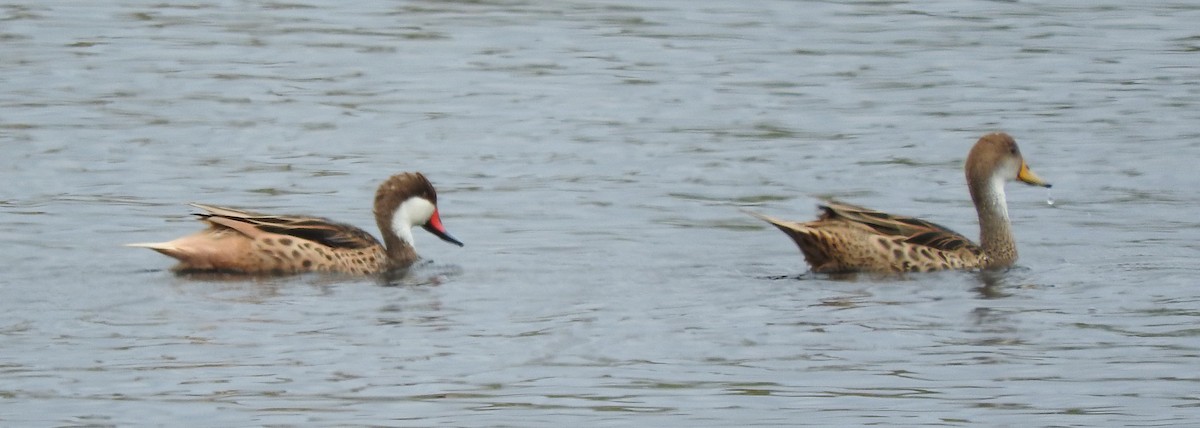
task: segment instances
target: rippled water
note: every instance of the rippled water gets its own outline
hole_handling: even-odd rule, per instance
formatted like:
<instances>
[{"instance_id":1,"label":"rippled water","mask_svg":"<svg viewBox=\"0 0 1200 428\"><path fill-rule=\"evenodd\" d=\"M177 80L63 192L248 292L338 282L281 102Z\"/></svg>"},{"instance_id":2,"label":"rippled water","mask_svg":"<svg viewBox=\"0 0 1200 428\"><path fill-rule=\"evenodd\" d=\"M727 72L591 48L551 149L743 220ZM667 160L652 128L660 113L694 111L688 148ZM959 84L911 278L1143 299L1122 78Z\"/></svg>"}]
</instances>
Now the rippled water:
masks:
<instances>
[{"instance_id":1,"label":"rippled water","mask_svg":"<svg viewBox=\"0 0 1200 428\"><path fill-rule=\"evenodd\" d=\"M1200 418L1197 266L1200 136L1200 7L1190 2L806 2L544 2L506 1L300 2L49 2L0 5L0 221L3 261L0 283L0 424L8 426L116 425L655 426L805 425L1158 426L1195 424ZM326 216L369 228L373 187L392 172L423 170L439 188L443 221L468 246L459 249L418 231L418 250L433 262L400 286L384 287L374 280L312 276L249 280L173 277L166 257L119 244L171 238L198 229L185 202L195 201ZM998 274L950 273L892 278L810 276L789 239L739 211L743 208L804 220L823 195L930 219L973 236L978 232L959 168L977 136L995 129L1015 134L1035 171L1056 185L1052 191L1010 185L1009 200L1022 255L1018 268Z\"/></svg>"}]
</instances>

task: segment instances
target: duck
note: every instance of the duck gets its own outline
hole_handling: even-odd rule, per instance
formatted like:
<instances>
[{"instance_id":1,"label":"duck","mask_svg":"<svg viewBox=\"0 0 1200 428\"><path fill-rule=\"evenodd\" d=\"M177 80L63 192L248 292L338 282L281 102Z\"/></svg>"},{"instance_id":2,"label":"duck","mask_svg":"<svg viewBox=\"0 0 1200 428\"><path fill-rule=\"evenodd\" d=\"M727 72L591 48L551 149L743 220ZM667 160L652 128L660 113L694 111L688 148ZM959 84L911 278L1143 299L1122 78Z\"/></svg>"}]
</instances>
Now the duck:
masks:
<instances>
[{"instance_id":1,"label":"duck","mask_svg":"<svg viewBox=\"0 0 1200 428\"><path fill-rule=\"evenodd\" d=\"M465 245L446 231L437 208L437 193L431 182L420 172L407 172L390 176L379 186L374 198L374 216L383 238L382 243L369 233L357 227L318 217L295 215L274 215L199 203L189 204L205 212L195 214L207 227L199 232L166 242L126 244L132 247L148 248L178 260L172 270L177 273L215 272L258 275L280 275L318 272L363 275L378 274L406 268L420 259L414 248L413 226L419 226L442 240L461 247Z\"/></svg>"},{"instance_id":2,"label":"duck","mask_svg":"<svg viewBox=\"0 0 1200 428\"><path fill-rule=\"evenodd\" d=\"M964 168L968 190L978 215L980 239L978 244L946 227L921 219L891 214L829 199L819 206L820 214L816 220L807 222L792 222L753 212L749 214L767 222L786 234L796 243L813 273L895 273L949 270L995 270L1011 267L1019 256L1010 223L1004 184L1013 180L1050 189L1051 185L1034 174L1024 159L1014 138L1002 131L983 135L970 150Z\"/></svg>"}]
</instances>

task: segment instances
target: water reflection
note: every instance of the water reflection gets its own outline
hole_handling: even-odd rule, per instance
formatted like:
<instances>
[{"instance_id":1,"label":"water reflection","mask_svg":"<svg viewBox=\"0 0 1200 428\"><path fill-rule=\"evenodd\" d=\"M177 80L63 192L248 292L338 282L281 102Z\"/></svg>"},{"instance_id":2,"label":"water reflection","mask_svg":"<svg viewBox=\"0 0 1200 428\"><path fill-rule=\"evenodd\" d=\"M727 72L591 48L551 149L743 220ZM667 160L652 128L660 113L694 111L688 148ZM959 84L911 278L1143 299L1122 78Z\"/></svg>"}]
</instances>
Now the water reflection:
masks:
<instances>
[{"instance_id":1,"label":"water reflection","mask_svg":"<svg viewBox=\"0 0 1200 428\"><path fill-rule=\"evenodd\" d=\"M977 272L977 279L981 285L975 289L979 294L981 298L988 299L995 299L1009 297L1012 295L1004 291L1007 281L1009 268L1004 270L984 270Z\"/></svg>"},{"instance_id":2,"label":"water reflection","mask_svg":"<svg viewBox=\"0 0 1200 428\"><path fill-rule=\"evenodd\" d=\"M422 260L407 268L396 269L376 275L356 275L333 273L312 273L291 275L247 274L236 272L201 270L187 270L170 272L180 280L174 283L180 286L205 283L216 284L226 284L236 288L248 288L263 294L259 297L268 297L274 295L273 290L298 284L305 284L318 289L323 289L343 284L369 282L379 286L389 287L416 286L438 286L463 273L461 266L450 264L440 264L430 260ZM164 272L157 270L147 270L142 273Z\"/></svg>"}]
</instances>

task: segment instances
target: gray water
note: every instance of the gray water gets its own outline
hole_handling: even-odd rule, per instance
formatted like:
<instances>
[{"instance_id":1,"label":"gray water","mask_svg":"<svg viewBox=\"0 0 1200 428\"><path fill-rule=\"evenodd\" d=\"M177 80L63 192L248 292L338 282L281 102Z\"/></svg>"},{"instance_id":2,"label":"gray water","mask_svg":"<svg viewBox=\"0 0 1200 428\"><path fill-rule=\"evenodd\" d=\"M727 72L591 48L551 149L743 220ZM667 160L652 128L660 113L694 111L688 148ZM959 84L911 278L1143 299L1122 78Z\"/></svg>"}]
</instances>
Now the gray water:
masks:
<instances>
[{"instance_id":1,"label":"gray water","mask_svg":"<svg viewBox=\"0 0 1200 428\"><path fill-rule=\"evenodd\" d=\"M1200 189L1200 6L1193 2L880 1L644 2L504 1L33 2L0 5L0 314L0 425L9 426L914 426L1170 426L1200 423L1200 289L1196 288ZM225 280L173 276L167 257L122 243L164 240L199 230L188 201L330 217L373 230L370 200L379 181L399 171L423 171L437 186L444 223L467 247L450 246L418 230L418 250L431 262L391 287L372 279L316 276ZM832 278L810 274L786 236L741 212L748 209L799 220L812 218L819 198L828 196L940 223L973 237L978 231L960 171L966 152L978 136L999 129L1014 134L1032 168L1055 188L1009 187L1009 205L1022 256L1016 268L998 274L947 273L891 278Z\"/></svg>"}]
</instances>

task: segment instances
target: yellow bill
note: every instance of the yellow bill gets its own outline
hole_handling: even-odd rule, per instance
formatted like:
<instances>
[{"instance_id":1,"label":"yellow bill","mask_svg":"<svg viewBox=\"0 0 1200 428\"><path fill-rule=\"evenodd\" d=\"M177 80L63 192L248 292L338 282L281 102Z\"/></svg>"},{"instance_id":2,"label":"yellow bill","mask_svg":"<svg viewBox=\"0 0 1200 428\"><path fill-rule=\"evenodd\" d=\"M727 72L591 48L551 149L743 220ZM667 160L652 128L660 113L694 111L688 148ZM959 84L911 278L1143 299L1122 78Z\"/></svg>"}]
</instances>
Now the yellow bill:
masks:
<instances>
[{"instance_id":1,"label":"yellow bill","mask_svg":"<svg viewBox=\"0 0 1200 428\"><path fill-rule=\"evenodd\" d=\"M1028 184L1049 188L1053 185L1044 181L1033 172L1023 160L1017 178L1017 179Z\"/></svg>"}]
</instances>

